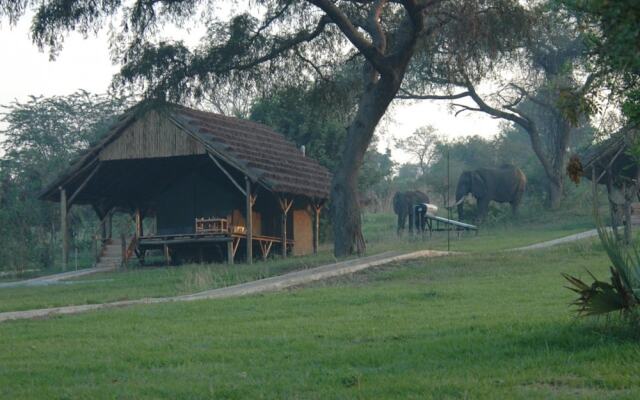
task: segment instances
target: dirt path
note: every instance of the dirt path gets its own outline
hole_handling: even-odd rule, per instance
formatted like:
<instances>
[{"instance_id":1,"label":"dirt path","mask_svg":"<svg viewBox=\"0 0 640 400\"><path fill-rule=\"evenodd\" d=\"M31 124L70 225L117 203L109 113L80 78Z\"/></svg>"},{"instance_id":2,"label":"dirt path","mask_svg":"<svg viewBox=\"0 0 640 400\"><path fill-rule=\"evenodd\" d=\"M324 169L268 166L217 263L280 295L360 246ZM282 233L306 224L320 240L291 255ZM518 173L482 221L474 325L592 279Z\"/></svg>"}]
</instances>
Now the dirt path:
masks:
<instances>
[{"instance_id":1,"label":"dirt path","mask_svg":"<svg viewBox=\"0 0 640 400\"><path fill-rule=\"evenodd\" d=\"M593 237L597 237L599 232L595 229L588 231L579 233L556 239L516 248L505 250L508 251L525 251L530 250L543 249L580 240Z\"/></svg>"},{"instance_id":2,"label":"dirt path","mask_svg":"<svg viewBox=\"0 0 640 400\"><path fill-rule=\"evenodd\" d=\"M57 315L75 314L94 310L129 306L143 304L152 304L183 301L235 297L271 291L275 291L333 277L354 273L364 269L394 262L420 258L444 256L457 253L452 252L429 250L424 250L409 253L393 252L387 252L367 257L335 263L309 269L291 272L286 274L227 287L209 290L193 294L172 297L156 298L146 298L135 300L96 304L72 306L0 313L0 323L10 320L40 318ZM0 288L27 285L43 285L88 274L107 271L113 268L93 268L79 271L75 271L23 281L0 284ZM507 251L524 251L548 248L554 246L598 236L596 229L530 245L506 250Z\"/></svg>"},{"instance_id":3,"label":"dirt path","mask_svg":"<svg viewBox=\"0 0 640 400\"><path fill-rule=\"evenodd\" d=\"M115 267L100 267L98 268L90 268L50 275L19 281L0 283L0 289L24 286L42 286L56 283L65 280L79 277L102 272L114 271Z\"/></svg>"},{"instance_id":4,"label":"dirt path","mask_svg":"<svg viewBox=\"0 0 640 400\"><path fill-rule=\"evenodd\" d=\"M188 295L160 298L148 298L136 300L96 304L83 305L0 313L0 322L21 319L41 318L58 315L75 314L94 310L129 306L143 304L150 304L220 298L235 297L271 291L275 291L332 277L354 273L364 269L393 262L421 258L443 256L453 254L445 251L424 250L409 253L387 252L376 255L293 272L282 275L236 285Z\"/></svg>"},{"instance_id":5,"label":"dirt path","mask_svg":"<svg viewBox=\"0 0 640 400\"><path fill-rule=\"evenodd\" d=\"M0 289L7 288L25 286L41 286L58 283L61 281L97 273L111 271L116 268L111 267L104 267L100 268L90 268L77 271L72 271L39 277L26 280L2 283L0 283ZM597 231L596 229L584 232L557 239L506 250L504 251L518 251L542 249L591 237L597 236Z\"/></svg>"}]
</instances>

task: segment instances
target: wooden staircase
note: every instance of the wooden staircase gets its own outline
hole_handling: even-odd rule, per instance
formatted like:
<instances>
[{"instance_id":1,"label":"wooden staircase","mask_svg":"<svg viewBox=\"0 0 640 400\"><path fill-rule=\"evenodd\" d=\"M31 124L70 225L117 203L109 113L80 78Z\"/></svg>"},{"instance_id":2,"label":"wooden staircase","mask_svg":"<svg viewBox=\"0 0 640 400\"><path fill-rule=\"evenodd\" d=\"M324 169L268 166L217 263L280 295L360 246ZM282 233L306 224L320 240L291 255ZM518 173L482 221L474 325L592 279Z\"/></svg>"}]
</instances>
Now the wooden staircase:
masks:
<instances>
[{"instance_id":1,"label":"wooden staircase","mask_svg":"<svg viewBox=\"0 0 640 400\"><path fill-rule=\"evenodd\" d=\"M119 268L122 264L122 249L121 245L113 242L113 240L109 240L104 242L101 252L96 264L96 268L110 268L115 269Z\"/></svg>"}]
</instances>

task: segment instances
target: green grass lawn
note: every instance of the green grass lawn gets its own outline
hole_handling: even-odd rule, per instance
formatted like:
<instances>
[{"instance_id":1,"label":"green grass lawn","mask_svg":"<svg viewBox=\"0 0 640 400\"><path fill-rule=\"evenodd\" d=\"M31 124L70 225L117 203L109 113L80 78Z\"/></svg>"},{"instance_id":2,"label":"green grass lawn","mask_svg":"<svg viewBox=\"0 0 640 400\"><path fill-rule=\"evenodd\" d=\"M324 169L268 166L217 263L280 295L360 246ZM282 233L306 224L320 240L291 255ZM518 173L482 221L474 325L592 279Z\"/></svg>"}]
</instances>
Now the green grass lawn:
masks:
<instances>
[{"instance_id":1,"label":"green grass lawn","mask_svg":"<svg viewBox=\"0 0 640 400\"><path fill-rule=\"evenodd\" d=\"M585 277L585 267L604 278L608 263L599 245L589 241L546 250L517 253L476 252L466 255L401 263L289 291L242 298L130 307L41 320L0 323L0 398L116 398L245 399L269 398L321 399L354 398L365 399L496 398L545 399L551 398L640 399L640 336L615 318L608 320L576 319L568 304L574 296L564 287L561 271Z\"/></svg>"},{"instance_id":2,"label":"green grass lawn","mask_svg":"<svg viewBox=\"0 0 640 400\"><path fill-rule=\"evenodd\" d=\"M92 304L149 297L162 297L193 293L209 289L223 287L329 263L336 259L326 250L317 256L291 257L285 260L275 259L265 262L257 262L251 265L241 264L230 266L226 264L188 265L173 267L139 267L126 270L95 274L47 286L0 288L0 312L83 304Z\"/></svg>"},{"instance_id":3,"label":"green grass lawn","mask_svg":"<svg viewBox=\"0 0 640 400\"><path fill-rule=\"evenodd\" d=\"M79 254L77 260L75 257L75 253L71 255L71 257L68 270L63 269L61 264L56 264L45 269L36 268L18 271L11 270L5 271L0 271L0 283L12 282L35 278L64 272L67 271L84 269L93 267L95 262L95 257L92 251L86 250Z\"/></svg>"},{"instance_id":4,"label":"green grass lawn","mask_svg":"<svg viewBox=\"0 0 640 400\"><path fill-rule=\"evenodd\" d=\"M449 233L449 246L452 251L465 251L482 252L508 249L554 239L596 228L592 217L583 210L579 210L574 213L566 210L555 212L545 212L535 215L486 224L482 225L477 233L473 232L463 232L460 236L455 232ZM447 250L447 232L434 232L432 237L425 240L418 238L409 238L407 231L400 239L395 234L396 218L393 214L366 214L363 220L363 232L368 243L370 252L378 252L383 250L394 249L412 250L423 248L443 250Z\"/></svg>"},{"instance_id":5,"label":"green grass lawn","mask_svg":"<svg viewBox=\"0 0 640 400\"><path fill-rule=\"evenodd\" d=\"M161 297L192 293L249 281L336 261L327 245L323 249L317 256L293 257L283 260L277 257L267 262L258 261L252 265L240 264L229 266L222 264L200 265L189 265L174 267L135 267L128 270L91 275L64 283L47 286L7 288L0 288L0 312L83 304L89 304L154 297ZM572 218L558 218L546 213L542 220L501 223L482 228L477 235L466 233L459 239L455 233L451 234L450 246L453 251L485 252L515 247L560 237L591 228L592 224L588 219ZM368 255L392 250L399 251L411 251L425 249L447 250L446 233L438 232L429 240L413 239L407 237L397 238L395 231L395 216L391 214L369 214L364 217L364 233L368 243Z\"/></svg>"}]
</instances>

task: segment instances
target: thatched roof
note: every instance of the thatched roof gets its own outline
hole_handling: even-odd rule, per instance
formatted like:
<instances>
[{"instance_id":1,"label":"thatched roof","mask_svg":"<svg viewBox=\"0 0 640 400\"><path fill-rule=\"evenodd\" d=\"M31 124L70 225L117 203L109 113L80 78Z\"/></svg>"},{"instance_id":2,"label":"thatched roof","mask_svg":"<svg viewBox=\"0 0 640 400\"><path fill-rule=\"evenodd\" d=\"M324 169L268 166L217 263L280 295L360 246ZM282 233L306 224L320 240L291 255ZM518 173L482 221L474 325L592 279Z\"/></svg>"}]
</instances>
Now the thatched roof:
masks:
<instances>
[{"instance_id":1,"label":"thatched roof","mask_svg":"<svg viewBox=\"0 0 640 400\"><path fill-rule=\"evenodd\" d=\"M170 112L171 117L182 127L201 139L208 149L224 157L228 157L234 166L275 192L289 193L314 197L329 198L331 175L328 170L312 159L302 154L301 150L279 133L262 124L236 118L176 106Z\"/></svg>"},{"instance_id":2,"label":"thatched roof","mask_svg":"<svg viewBox=\"0 0 640 400\"><path fill-rule=\"evenodd\" d=\"M607 139L600 142L595 143L590 146L578 156L580 173L584 177L591 179L595 175L597 179L605 176L609 170L615 181L622 179L636 179L638 171L638 162L629 154L630 144L632 139L637 133L636 129L627 127L617 132ZM600 179L600 183L607 182Z\"/></svg>"},{"instance_id":3,"label":"thatched roof","mask_svg":"<svg viewBox=\"0 0 640 400\"><path fill-rule=\"evenodd\" d=\"M261 186L272 192L305 196L310 198L325 199L329 198L331 176L330 172L314 160L306 156L292 143L281 134L264 125L245 120L202 111L171 104L157 107L135 107L120 116L107 135L72 162L69 168L41 192L40 199L57 200L59 187L64 186L84 175L98 160L101 151L118 138L127 128L153 110L167 119L181 131L203 145L207 153L223 162Z\"/></svg>"}]
</instances>

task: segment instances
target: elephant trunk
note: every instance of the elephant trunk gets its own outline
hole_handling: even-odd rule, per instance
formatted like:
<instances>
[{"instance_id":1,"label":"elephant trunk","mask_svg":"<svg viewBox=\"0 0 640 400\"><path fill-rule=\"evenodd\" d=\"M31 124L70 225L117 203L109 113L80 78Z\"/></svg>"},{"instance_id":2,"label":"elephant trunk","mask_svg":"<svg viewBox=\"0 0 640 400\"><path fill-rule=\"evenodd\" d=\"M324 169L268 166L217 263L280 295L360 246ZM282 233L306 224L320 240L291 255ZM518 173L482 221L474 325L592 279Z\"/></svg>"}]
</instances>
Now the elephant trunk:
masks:
<instances>
[{"instance_id":1,"label":"elephant trunk","mask_svg":"<svg viewBox=\"0 0 640 400\"><path fill-rule=\"evenodd\" d=\"M393 202L393 207L394 211L397 216L397 230L396 232L398 236L401 236L402 230L404 230L405 220L406 220L406 216L404 208L402 204L403 200L403 196L399 191L394 195Z\"/></svg>"},{"instance_id":2,"label":"elephant trunk","mask_svg":"<svg viewBox=\"0 0 640 400\"><path fill-rule=\"evenodd\" d=\"M456 192L456 202L454 206L457 206L458 216L458 220L463 220L464 216L464 200L466 196L469 192L468 188L461 182L458 185Z\"/></svg>"},{"instance_id":3,"label":"elephant trunk","mask_svg":"<svg viewBox=\"0 0 640 400\"><path fill-rule=\"evenodd\" d=\"M398 192L394 195L393 200L393 209L395 214L400 215L402 211L402 198L401 194Z\"/></svg>"}]
</instances>

